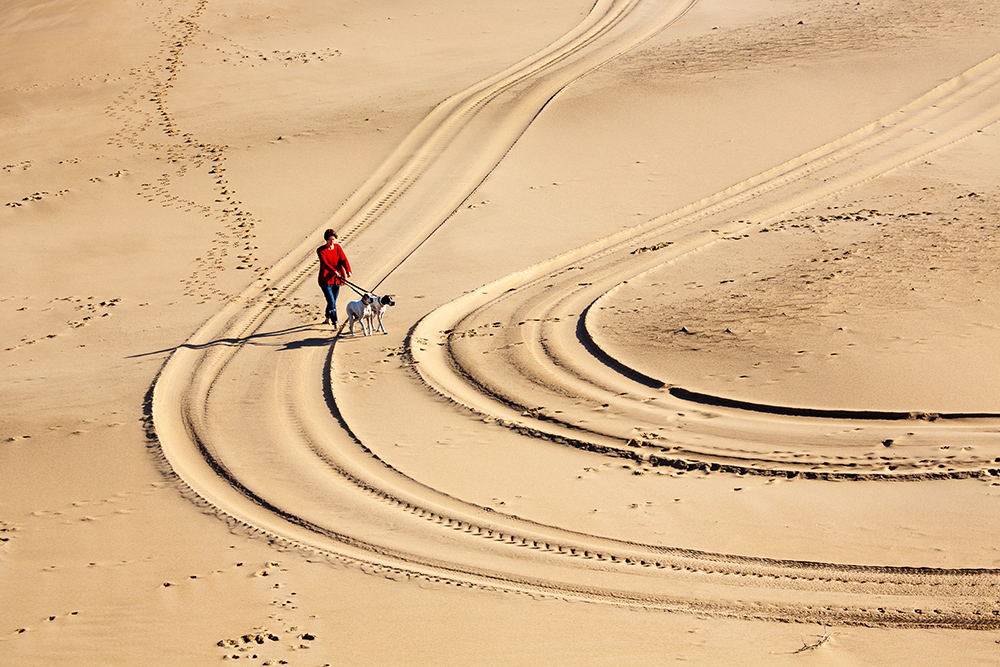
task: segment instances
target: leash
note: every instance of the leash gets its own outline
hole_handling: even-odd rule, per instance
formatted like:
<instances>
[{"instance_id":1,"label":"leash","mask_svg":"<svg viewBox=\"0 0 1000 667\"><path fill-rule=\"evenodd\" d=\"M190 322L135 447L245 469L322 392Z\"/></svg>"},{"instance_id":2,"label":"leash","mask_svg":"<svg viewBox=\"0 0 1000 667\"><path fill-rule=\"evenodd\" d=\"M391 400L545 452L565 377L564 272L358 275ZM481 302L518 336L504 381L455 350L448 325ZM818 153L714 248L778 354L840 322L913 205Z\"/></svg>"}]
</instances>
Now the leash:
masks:
<instances>
[{"instance_id":1,"label":"leash","mask_svg":"<svg viewBox=\"0 0 1000 667\"><path fill-rule=\"evenodd\" d=\"M363 289L351 282L345 279L342 279L344 284L348 285L351 288L360 296L362 296L366 293L370 293L368 291Z\"/></svg>"}]
</instances>

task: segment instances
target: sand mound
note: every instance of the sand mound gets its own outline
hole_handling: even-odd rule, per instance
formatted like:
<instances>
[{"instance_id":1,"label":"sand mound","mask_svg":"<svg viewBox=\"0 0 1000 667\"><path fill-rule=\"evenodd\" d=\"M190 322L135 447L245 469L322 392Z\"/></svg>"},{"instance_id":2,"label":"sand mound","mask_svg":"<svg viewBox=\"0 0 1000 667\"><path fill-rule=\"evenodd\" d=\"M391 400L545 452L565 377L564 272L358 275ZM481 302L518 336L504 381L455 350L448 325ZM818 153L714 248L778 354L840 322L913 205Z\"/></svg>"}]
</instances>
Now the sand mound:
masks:
<instances>
[{"instance_id":1,"label":"sand mound","mask_svg":"<svg viewBox=\"0 0 1000 667\"><path fill-rule=\"evenodd\" d=\"M652 271L598 301L592 334L612 357L643 373L688 389L752 402L832 410L956 413L998 413L1000 338L995 322L1000 305L994 288L998 278L990 260L996 253L997 192L988 183L980 193L944 182L906 193L903 187L932 183L925 166L898 178L889 177L831 203L796 212L793 216L751 228L712 249ZM995 149L986 144L983 155Z\"/></svg>"}]
</instances>

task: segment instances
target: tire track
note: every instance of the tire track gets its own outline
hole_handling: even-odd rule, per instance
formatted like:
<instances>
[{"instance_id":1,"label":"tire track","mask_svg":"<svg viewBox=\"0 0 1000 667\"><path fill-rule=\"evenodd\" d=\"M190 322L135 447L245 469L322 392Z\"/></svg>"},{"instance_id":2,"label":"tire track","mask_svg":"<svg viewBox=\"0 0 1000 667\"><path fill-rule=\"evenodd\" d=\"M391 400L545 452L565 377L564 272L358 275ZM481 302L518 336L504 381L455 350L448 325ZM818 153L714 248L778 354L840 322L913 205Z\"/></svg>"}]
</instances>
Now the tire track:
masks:
<instances>
[{"instance_id":1,"label":"tire track","mask_svg":"<svg viewBox=\"0 0 1000 667\"><path fill-rule=\"evenodd\" d=\"M277 541L318 551L396 576L594 602L752 618L912 626L1000 628L995 593L1000 572L990 569L904 568L787 561L626 542L544 525L471 504L426 486L383 463L357 438L338 410L331 386L335 347L327 349L324 392L312 390L319 349L280 362L270 347L246 343L274 313L274 304L298 287L313 270L313 242L306 240L171 354L154 385L149 408L155 435L165 460L190 491L225 519ZM488 174L553 95L574 79L661 29L691 5L682 1L659 8L650 2L599 2L583 25L541 56L444 104L429 117L333 219L356 244L390 248L380 269L388 271L439 227ZM457 402L499 413L496 401L483 400L489 385L467 383L458 343L441 325L470 321L497 302L517 313L536 309L537 275L560 274L555 303L545 312L557 312L559 335L547 335L542 320L520 329L522 341L533 345L532 357L557 369L569 368L573 355L556 351L574 339L562 333L566 323L574 333L581 313L576 304L593 302L608 279L579 284L620 265L620 254L635 246L684 230L695 248L703 237L691 224L712 214L696 207L630 233L617 234L600 247L588 246L451 303L422 320L407 339L413 365L431 385ZM572 393L593 379L593 363L554 382L552 370L518 362L514 368L535 373L538 387ZM552 421L517 417L511 424L546 434ZM742 193L746 201L780 189L778 181L762 177L757 194ZM724 194L709 203L724 213L735 205ZM483 150L480 130L489 125L498 132ZM419 220L407 237L400 233L400 222ZM595 391L606 392L606 371ZM787 205L787 192L770 205ZM508 298L495 298L509 287L516 287ZM584 264L579 275L565 267ZM578 310L574 319L558 309ZM523 395L514 387L511 404Z\"/></svg>"},{"instance_id":2,"label":"tire track","mask_svg":"<svg viewBox=\"0 0 1000 667\"><path fill-rule=\"evenodd\" d=\"M265 516L254 516L254 529L323 552L330 552L400 576L599 602L757 618L812 620L817 619L850 623L963 627L991 627L994 608L976 593L996 586L997 571L989 570L866 567L726 555L613 540L528 521L450 497L396 471L369 452L336 411L331 415L332 388L323 394L301 383L300 376L315 360L301 359L301 368L278 364L266 350L258 350L251 365L274 363L279 391L253 394L253 402L264 414L283 415L279 439L268 433L219 450L219 432L209 433L214 457L227 469L264 457L297 485L271 487L258 467L239 476L249 513L264 508L293 526L283 526ZM221 386L230 378L220 376L220 394L210 398L208 408L218 423L233 400ZM880 599L888 596L901 612L882 616L860 602L875 594ZM779 599L792 592L810 591L811 600L825 603L814 612ZM726 590L710 596L714 599L738 597L739 602L709 603L690 596L691 587ZM779 597L758 607L744 602L747 596ZM354 440L352 447L337 441L338 426ZM327 353L329 363L336 355L335 348ZM238 504L229 503L227 511L239 510Z\"/></svg>"},{"instance_id":3,"label":"tire track","mask_svg":"<svg viewBox=\"0 0 1000 667\"><path fill-rule=\"evenodd\" d=\"M1000 56L995 56L943 85L907 107L851 135L693 205L651 221L636 231L626 231L503 279L430 314L415 327L409 344L417 371L432 388L457 403L514 428L563 443L673 468L829 479L937 479L996 475L1000 445L994 435L1000 416L991 414L936 415L921 413L864 416L866 444L899 437L898 419L906 417L905 430L931 434L940 441L961 437L992 453L985 457L946 461L924 451L909 459L867 459L839 454L827 456L814 433L827 430L830 421L851 424L856 414L818 413L782 406L754 406L718 397L698 396L624 366L593 339L589 322L595 307L625 283L659 267L687 259L723 239L750 229L744 219L767 221L784 212L871 179L892 168L924 157L1000 119ZM637 437L635 432L650 433L694 409L704 416L681 433L672 430L667 436ZM809 453L793 461L770 449L775 440ZM611 408L597 424L581 426L588 411ZM476 335L497 321L508 325L491 336ZM747 448L756 438L761 445Z\"/></svg>"}]
</instances>

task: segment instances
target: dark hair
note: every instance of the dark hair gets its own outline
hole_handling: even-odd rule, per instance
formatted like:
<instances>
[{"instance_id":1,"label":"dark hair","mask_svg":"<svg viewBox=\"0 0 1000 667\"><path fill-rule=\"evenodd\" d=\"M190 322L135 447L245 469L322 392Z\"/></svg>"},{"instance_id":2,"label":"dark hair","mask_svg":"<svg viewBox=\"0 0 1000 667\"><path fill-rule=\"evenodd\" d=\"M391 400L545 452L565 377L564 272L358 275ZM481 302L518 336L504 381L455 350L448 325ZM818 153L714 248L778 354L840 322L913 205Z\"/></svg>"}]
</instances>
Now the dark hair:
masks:
<instances>
[{"instance_id":1,"label":"dark hair","mask_svg":"<svg viewBox=\"0 0 1000 667\"><path fill-rule=\"evenodd\" d=\"M331 237L336 238L337 238L337 236L336 232L332 229L327 229L324 233L324 239L328 241Z\"/></svg>"}]
</instances>

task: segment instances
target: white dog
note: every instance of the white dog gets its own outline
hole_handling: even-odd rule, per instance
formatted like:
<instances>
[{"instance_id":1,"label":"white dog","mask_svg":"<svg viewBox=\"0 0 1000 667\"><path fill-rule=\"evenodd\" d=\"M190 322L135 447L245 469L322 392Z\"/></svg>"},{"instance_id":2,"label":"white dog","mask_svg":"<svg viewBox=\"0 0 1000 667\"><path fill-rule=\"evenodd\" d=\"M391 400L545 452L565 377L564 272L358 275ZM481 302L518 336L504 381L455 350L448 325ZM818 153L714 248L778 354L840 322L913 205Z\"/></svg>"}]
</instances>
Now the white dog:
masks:
<instances>
[{"instance_id":1,"label":"white dog","mask_svg":"<svg viewBox=\"0 0 1000 667\"><path fill-rule=\"evenodd\" d=\"M354 322L358 321L365 336L373 335L377 330L387 334L383 322L383 317L387 308L394 305L394 301L390 294L378 297L372 293L368 292L363 294L360 300L349 302L347 306L348 323L350 327L350 334L354 335Z\"/></svg>"},{"instance_id":2,"label":"white dog","mask_svg":"<svg viewBox=\"0 0 1000 667\"><path fill-rule=\"evenodd\" d=\"M358 321L360 324L365 336L371 335L374 321L374 313L373 306L376 302L375 296L370 293L364 293L360 300L349 302L346 309L351 336L354 336L354 322Z\"/></svg>"}]
</instances>

